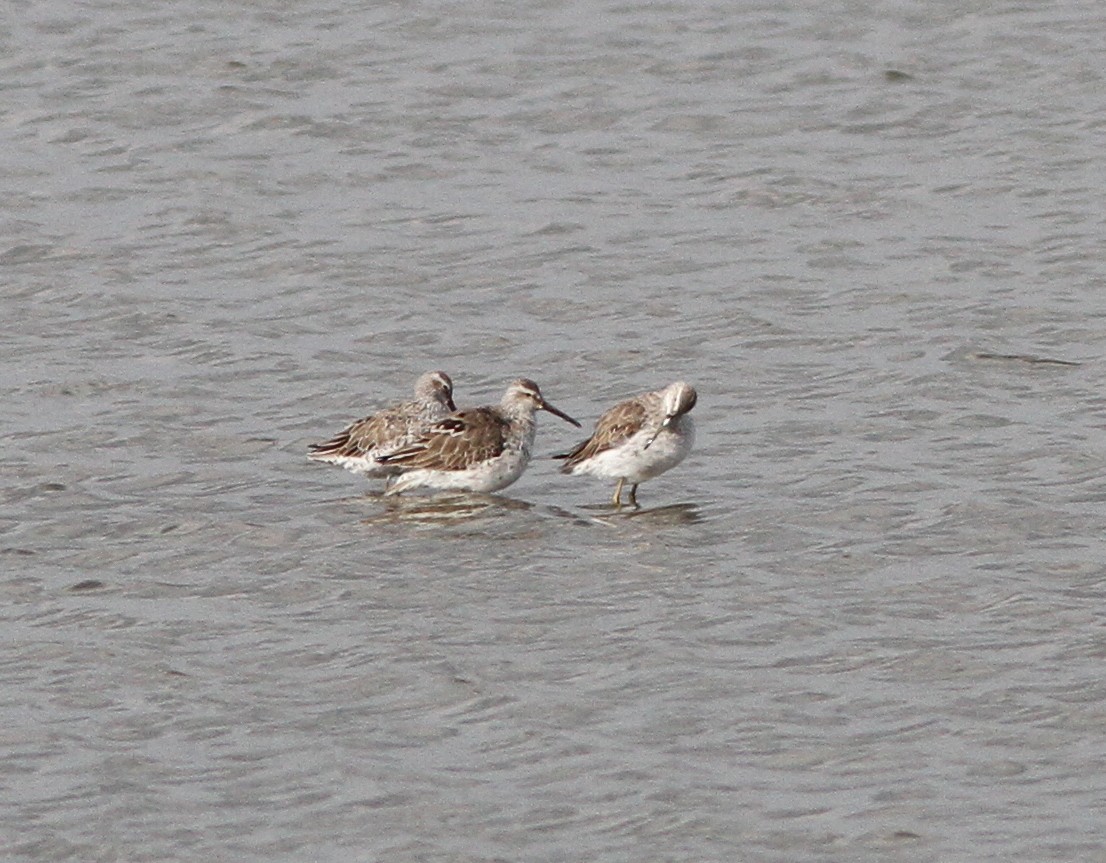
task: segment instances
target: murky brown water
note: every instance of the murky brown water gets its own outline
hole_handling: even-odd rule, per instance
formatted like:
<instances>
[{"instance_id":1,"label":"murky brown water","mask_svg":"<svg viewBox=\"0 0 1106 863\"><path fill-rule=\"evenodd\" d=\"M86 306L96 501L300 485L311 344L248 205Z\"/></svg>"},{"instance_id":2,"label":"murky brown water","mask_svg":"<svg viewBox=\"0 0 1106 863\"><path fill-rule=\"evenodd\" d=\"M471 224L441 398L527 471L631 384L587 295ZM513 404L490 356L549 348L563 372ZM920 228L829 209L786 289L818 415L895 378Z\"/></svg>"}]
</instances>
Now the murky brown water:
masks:
<instances>
[{"instance_id":1,"label":"murky brown water","mask_svg":"<svg viewBox=\"0 0 1106 863\"><path fill-rule=\"evenodd\" d=\"M4 409L0 603L7 646L0 664L0 856L11 861L914 861L1105 860L1106 398L1100 54L1106 13L1099 5L827 4L372 4L73 4L50 1L16 6L0 32L5 205L0 224L0 380ZM465 405L496 400L508 379L524 373L586 425L619 397L682 378L698 386L698 447L679 469L641 487L641 512L610 513L608 484L561 476L546 457L578 439L576 430L543 415L534 465L500 499L378 499L371 485L304 459L304 446L398 395L426 368L449 370Z\"/></svg>"}]
</instances>

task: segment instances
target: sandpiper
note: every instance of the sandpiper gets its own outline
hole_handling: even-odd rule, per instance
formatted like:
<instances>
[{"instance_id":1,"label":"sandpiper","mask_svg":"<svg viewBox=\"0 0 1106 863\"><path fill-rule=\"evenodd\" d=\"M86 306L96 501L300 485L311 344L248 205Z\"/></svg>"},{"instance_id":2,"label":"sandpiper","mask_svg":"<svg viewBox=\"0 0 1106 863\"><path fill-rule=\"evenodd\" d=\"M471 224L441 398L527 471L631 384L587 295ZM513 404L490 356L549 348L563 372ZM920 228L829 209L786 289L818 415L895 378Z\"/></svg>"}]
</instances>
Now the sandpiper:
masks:
<instances>
[{"instance_id":1,"label":"sandpiper","mask_svg":"<svg viewBox=\"0 0 1106 863\"><path fill-rule=\"evenodd\" d=\"M440 370L424 373L416 382L414 400L394 405L368 417L355 421L328 441L310 445L308 457L315 460L339 465L354 473L369 477L385 477L387 482L401 471L398 467L383 464L379 459L382 454L392 451L412 442L423 429L456 410L453 398L453 385L450 376Z\"/></svg>"},{"instance_id":2,"label":"sandpiper","mask_svg":"<svg viewBox=\"0 0 1106 863\"><path fill-rule=\"evenodd\" d=\"M620 507L622 489L626 482L632 483L628 502L636 507L636 492L639 484L668 470L680 463L692 448L695 436L694 423L688 412L696 405L697 395L695 389L687 383L676 382L659 391L642 394L619 403L601 416L592 435L568 453L555 457L565 459L562 473L580 475L585 474L618 480L612 501L614 507Z\"/></svg>"},{"instance_id":3,"label":"sandpiper","mask_svg":"<svg viewBox=\"0 0 1106 863\"><path fill-rule=\"evenodd\" d=\"M381 456L380 461L387 467L400 469L401 475L385 493L395 495L412 488L423 487L481 492L493 492L509 486L519 478L530 460L536 430L535 411L545 410L579 427L579 422L545 401L536 383L528 379L517 379L509 385L499 405L460 410L430 425L409 444Z\"/></svg>"}]
</instances>

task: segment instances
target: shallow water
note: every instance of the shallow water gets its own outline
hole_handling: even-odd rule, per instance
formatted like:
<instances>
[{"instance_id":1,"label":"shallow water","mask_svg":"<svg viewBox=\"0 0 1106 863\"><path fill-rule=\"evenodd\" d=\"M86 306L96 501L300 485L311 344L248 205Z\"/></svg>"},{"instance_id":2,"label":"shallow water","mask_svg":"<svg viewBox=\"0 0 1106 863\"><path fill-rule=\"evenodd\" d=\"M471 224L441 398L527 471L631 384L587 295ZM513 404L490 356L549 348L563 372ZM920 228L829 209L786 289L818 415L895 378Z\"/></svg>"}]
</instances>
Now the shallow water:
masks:
<instances>
[{"instance_id":1,"label":"shallow water","mask_svg":"<svg viewBox=\"0 0 1106 863\"><path fill-rule=\"evenodd\" d=\"M0 34L6 204L0 230L4 429L0 599L8 648L0 665L0 856L12 860L734 861L1100 859L1104 840L1106 512L1101 150L1103 10L1097 5L737 4L327 4L68 4L22 4ZM640 488L641 511L605 509L613 484L560 476L548 456L579 440L576 429L542 415L533 466L499 497L379 499L379 487L304 459L306 444L398 396L427 368L447 369L464 405L497 400L507 380L523 373L586 426L618 398L681 378L697 385L698 445L684 465Z\"/></svg>"}]
</instances>

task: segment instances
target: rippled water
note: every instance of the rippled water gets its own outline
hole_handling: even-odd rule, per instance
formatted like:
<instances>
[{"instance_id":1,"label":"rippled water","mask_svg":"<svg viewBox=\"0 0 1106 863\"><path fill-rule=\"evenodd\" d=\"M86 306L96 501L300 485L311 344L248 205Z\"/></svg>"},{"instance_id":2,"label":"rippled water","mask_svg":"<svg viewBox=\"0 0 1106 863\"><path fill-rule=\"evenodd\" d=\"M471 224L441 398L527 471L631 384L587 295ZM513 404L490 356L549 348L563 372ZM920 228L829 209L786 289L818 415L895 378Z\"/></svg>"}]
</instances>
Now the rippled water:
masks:
<instances>
[{"instance_id":1,"label":"rippled water","mask_svg":"<svg viewBox=\"0 0 1106 863\"><path fill-rule=\"evenodd\" d=\"M5 402L0 597L7 648L0 663L0 856L7 860L628 861L1102 860L1105 831L1106 330L1102 170L1105 12L1099 3L612 3L144 4L43 2L15 4L0 32L5 205L0 222L0 384ZM576 430L543 415L534 465L498 499L377 498L375 486L304 459L305 445L406 391L426 368L449 370L465 405L496 400L508 379L524 373L586 425L617 399L682 377L699 388L697 450L676 470L641 487L642 511L605 510L611 484L561 476L545 457L578 440Z\"/></svg>"}]
</instances>

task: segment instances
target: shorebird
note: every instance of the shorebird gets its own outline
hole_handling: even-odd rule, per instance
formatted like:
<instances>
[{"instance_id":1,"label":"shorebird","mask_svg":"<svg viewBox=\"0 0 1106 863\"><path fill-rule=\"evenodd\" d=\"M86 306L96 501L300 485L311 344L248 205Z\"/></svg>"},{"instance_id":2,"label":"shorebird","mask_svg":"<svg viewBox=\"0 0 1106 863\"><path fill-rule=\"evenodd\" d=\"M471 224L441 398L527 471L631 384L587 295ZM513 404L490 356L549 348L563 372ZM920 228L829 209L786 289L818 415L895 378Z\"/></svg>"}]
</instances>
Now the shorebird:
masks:
<instances>
[{"instance_id":1,"label":"shorebird","mask_svg":"<svg viewBox=\"0 0 1106 863\"><path fill-rule=\"evenodd\" d=\"M579 427L579 422L545 401L536 383L528 379L517 379L509 385L499 405L460 410L426 427L411 443L379 457L380 462L390 468L397 468L402 474L384 494L395 495L412 488L423 487L481 492L493 492L509 486L519 478L530 460L536 430L535 411L545 410Z\"/></svg>"},{"instance_id":2,"label":"shorebird","mask_svg":"<svg viewBox=\"0 0 1106 863\"><path fill-rule=\"evenodd\" d=\"M636 396L617 404L600 417L591 436L569 452L555 457L566 460L561 469L563 473L578 475L586 474L618 480L612 501L614 507L620 507L622 490L626 482L630 482L629 503L637 507L636 492L639 484L668 470L680 463L692 448L695 436L694 423L688 412L696 405L697 395L695 389L687 383L675 382L661 390Z\"/></svg>"},{"instance_id":3,"label":"shorebird","mask_svg":"<svg viewBox=\"0 0 1106 863\"><path fill-rule=\"evenodd\" d=\"M399 468L383 464L379 459L382 454L399 448L413 441L418 433L435 421L456 410L452 395L453 385L450 376L441 371L432 371L424 374L416 381L413 400L388 407L371 416L355 421L328 441L310 445L308 457L314 460L339 465L354 473L369 477L386 477L386 483L400 472Z\"/></svg>"}]
</instances>

